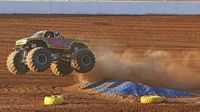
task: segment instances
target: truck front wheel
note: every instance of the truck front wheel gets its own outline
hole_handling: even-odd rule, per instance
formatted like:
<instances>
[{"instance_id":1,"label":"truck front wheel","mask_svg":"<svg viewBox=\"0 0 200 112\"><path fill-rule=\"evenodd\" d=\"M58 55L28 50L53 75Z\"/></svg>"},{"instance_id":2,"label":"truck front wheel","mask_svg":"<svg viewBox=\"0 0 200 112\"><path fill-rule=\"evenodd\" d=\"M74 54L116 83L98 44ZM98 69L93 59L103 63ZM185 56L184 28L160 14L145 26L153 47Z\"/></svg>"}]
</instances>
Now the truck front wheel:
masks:
<instances>
[{"instance_id":1,"label":"truck front wheel","mask_svg":"<svg viewBox=\"0 0 200 112\"><path fill-rule=\"evenodd\" d=\"M35 72L42 72L49 68L50 65L52 61L51 57L50 52L48 49L41 47L37 47L33 49L28 53L27 58L27 64L30 69L31 70Z\"/></svg>"}]
</instances>

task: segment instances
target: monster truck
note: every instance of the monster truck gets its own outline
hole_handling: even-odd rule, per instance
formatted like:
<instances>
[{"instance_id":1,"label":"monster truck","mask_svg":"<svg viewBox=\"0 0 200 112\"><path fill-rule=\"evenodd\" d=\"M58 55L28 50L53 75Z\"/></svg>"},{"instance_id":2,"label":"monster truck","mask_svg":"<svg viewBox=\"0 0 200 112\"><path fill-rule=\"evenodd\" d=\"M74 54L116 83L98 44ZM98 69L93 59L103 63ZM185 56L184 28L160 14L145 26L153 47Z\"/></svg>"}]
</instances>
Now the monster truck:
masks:
<instances>
[{"instance_id":1,"label":"monster truck","mask_svg":"<svg viewBox=\"0 0 200 112\"><path fill-rule=\"evenodd\" d=\"M13 74L24 74L30 70L34 72L42 72L46 70L50 67L54 75L62 76L70 74L73 70L80 73L84 73L88 72L94 68L95 64L95 57L93 53L89 50L88 45L88 41L81 40L69 38L65 38L57 32L55 31L43 30L45 31L39 31L27 38L24 38L16 41L16 46L14 51L8 56L7 61L7 67L9 71Z\"/></svg>"}]
</instances>

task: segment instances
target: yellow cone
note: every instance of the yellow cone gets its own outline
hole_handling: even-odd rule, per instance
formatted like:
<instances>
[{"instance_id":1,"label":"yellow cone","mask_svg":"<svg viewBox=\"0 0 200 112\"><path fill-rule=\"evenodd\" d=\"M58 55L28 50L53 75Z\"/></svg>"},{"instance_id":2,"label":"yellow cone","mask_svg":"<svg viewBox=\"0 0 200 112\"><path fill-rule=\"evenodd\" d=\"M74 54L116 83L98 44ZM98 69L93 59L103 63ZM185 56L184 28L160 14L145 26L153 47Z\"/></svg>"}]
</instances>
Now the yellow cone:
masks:
<instances>
[{"instance_id":1,"label":"yellow cone","mask_svg":"<svg viewBox=\"0 0 200 112\"><path fill-rule=\"evenodd\" d=\"M46 96L44 99L44 105L58 105L64 103L64 98L61 96L57 95L53 95L51 96Z\"/></svg>"},{"instance_id":2,"label":"yellow cone","mask_svg":"<svg viewBox=\"0 0 200 112\"><path fill-rule=\"evenodd\" d=\"M160 96L154 95L156 96L142 96L140 99L141 103L144 104L148 104L157 103L161 103L165 101L165 98L164 98Z\"/></svg>"}]
</instances>

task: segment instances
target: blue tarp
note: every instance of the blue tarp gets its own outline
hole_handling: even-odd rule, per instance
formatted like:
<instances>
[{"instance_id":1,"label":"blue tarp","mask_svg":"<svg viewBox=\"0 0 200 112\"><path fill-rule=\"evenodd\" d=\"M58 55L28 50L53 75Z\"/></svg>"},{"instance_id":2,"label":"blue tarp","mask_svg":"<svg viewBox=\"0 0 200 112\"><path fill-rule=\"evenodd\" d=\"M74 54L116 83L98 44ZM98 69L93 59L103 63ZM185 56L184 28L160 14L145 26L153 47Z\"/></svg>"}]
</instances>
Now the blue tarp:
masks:
<instances>
[{"instance_id":1,"label":"blue tarp","mask_svg":"<svg viewBox=\"0 0 200 112\"><path fill-rule=\"evenodd\" d=\"M160 88L149 86L137 83L129 82L120 81L116 80L111 80L107 81L99 83L98 82L89 84L88 86L89 88L101 93L109 94L109 95L113 94L126 95L135 95L139 96L148 95L152 95L169 96L173 97L188 96L194 96L191 94L186 92L174 90L170 89Z\"/></svg>"}]
</instances>

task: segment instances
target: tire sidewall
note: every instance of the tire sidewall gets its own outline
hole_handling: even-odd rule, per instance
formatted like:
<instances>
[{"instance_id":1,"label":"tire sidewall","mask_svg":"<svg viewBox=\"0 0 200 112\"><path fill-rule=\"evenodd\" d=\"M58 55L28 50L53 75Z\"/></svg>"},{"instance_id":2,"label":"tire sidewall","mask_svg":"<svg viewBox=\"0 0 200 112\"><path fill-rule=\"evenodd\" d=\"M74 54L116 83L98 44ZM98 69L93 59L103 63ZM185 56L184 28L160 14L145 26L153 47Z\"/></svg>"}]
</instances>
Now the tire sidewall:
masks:
<instances>
[{"instance_id":1,"label":"tire sidewall","mask_svg":"<svg viewBox=\"0 0 200 112\"><path fill-rule=\"evenodd\" d=\"M33 49L28 53L27 60L28 67L33 71L36 72L42 72L49 68L50 65L52 60L51 58L50 51L47 49L42 47L38 47ZM45 64L37 63L39 62L38 60L39 58L37 57L41 55L44 55L46 58L46 62Z\"/></svg>"},{"instance_id":2,"label":"tire sidewall","mask_svg":"<svg viewBox=\"0 0 200 112\"><path fill-rule=\"evenodd\" d=\"M45 52L44 51L46 50L42 49L37 51L36 52L33 57L33 61L36 67L37 66L39 68L43 69L48 68L51 62L52 61L48 61L52 59L51 58L49 54ZM44 56L46 59L45 58L45 63L43 64L39 61L40 59L39 60L40 56Z\"/></svg>"},{"instance_id":3,"label":"tire sidewall","mask_svg":"<svg viewBox=\"0 0 200 112\"><path fill-rule=\"evenodd\" d=\"M88 72L93 68L95 63L95 59L94 55L90 50L86 49L82 49L78 51L76 55L72 60L73 66L72 66L75 70L76 71L80 73L83 73ZM84 64L83 61L83 57L85 57L85 56L91 59L88 60L90 60L90 64Z\"/></svg>"}]
</instances>

